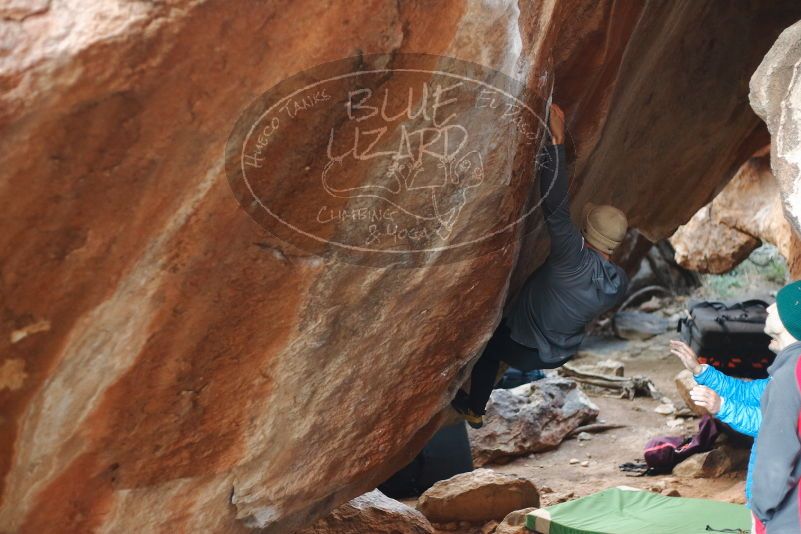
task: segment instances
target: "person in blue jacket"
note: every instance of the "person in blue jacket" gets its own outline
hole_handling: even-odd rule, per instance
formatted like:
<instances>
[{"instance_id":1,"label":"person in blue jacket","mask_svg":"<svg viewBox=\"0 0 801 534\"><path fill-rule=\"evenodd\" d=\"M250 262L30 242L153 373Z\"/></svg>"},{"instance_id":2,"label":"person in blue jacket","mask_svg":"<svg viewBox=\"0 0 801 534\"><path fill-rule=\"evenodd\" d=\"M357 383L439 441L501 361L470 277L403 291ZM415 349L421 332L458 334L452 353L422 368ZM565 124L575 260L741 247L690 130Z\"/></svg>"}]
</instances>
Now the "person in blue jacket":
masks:
<instances>
[{"instance_id":1,"label":"person in blue jacket","mask_svg":"<svg viewBox=\"0 0 801 534\"><path fill-rule=\"evenodd\" d=\"M801 506L799 486L801 479L801 343L801 281L796 281L782 288L777 295L776 303L769 307L765 331L771 338L770 349L778 354L768 371L769 377L761 380L747 381L729 377L708 366L700 365L694 352L682 342L671 342L671 350L694 375L699 385L691 393L694 402L737 430L756 437L749 462L746 489L748 503L754 518L753 534L772 534L801 532Z\"/></svg>"},{"instance_id":2,"label":"person in blue jacket","mask_svg":"<svg viewBox=\"0 0 801 534\"><path fill-rule=\"evenodd\" d=\"M727 424L738 432L756 438L762 421L760 406L760 400L770 378L748 381L731 377L706 364L700 364L694 351L682 341L671 340L671 352L679 357L684 366L693 373L697 385L690 393L692 399L695 404L704 408L719 420ZM749 503L751 496L753 466L755 459L755 448L752 448L748 469L745 493Z\"/></svg>"}]
</instances>

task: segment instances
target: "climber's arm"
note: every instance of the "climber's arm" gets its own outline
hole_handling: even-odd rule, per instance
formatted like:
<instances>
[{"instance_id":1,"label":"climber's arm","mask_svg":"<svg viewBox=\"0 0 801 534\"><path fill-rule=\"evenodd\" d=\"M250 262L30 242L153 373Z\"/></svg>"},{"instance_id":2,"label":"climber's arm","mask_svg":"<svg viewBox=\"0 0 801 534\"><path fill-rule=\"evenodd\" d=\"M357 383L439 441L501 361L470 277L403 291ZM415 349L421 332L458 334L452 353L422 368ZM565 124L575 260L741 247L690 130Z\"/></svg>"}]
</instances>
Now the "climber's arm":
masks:
<instances>
[{"instance_id":1,"label":"climber's arm","mask_svg":"<svg viewBox=\"0 0 801 534\"><path fill-rule=\"evenodd\" d=\"M564 114L557 106L552 105L550 117L551 143L547 144L539 156L538 165L540 169L540 193L545 220L551 239L551 259L557 261L564 259L568 259L579 253L583 245L583 238L571 219L569 205L569 189L564 142Z\"/></svg>"}]
</instances>

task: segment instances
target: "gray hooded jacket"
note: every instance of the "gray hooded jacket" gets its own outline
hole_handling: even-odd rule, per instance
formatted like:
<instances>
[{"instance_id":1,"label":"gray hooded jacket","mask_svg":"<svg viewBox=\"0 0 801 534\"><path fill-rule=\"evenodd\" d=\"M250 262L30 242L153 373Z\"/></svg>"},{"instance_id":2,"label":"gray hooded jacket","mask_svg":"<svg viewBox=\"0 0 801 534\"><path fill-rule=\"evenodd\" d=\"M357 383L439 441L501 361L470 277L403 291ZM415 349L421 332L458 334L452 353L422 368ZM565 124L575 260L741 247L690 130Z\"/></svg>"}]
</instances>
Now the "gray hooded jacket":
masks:
<instances>
[{"instance_id":1,"label":"gray hooded jacket","mask_svg":"<svg viewBox=\"0 0 801 534\"><path fill-rule=\"evenodd\" d=\"M563 145L547 145L541 156L540 188L545 218L551 241L550 254L545 263L530 276L512 306L507 320L513 340L528 347L538 348L541 361L555 364L565 361L575 354L584 337L586 324L618 303L626 292L628 279L622 268L600 256L596 251L584 246L584 238L570 218L565 152Z\"/></svg>"},{"instance_id":2,"label":"gray hooded jacket","mask_svg":"<svg viewBox=\"0 0 801 534\"><path fill-rule=\"evenodd\" d=\"M762 421L755 444L756 454L752 475L753 483L750 505L754 514L765 526L768 534L801 533L801 508L799 504L799 482L801 478L801 438L799 434L799 418L801 414L801 341L790 345L780 352L768 371L771 377L761 399Z\"/></svg>"}]
</instances>

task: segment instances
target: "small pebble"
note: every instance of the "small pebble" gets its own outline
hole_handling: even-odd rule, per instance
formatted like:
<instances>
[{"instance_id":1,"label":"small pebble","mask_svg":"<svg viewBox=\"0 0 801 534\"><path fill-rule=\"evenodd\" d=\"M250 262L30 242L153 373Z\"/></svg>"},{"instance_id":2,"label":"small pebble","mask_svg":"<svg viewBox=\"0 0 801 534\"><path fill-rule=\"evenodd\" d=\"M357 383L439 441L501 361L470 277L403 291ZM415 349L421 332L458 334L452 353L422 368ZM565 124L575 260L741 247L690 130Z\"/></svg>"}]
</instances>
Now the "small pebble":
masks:
<instances>
[{"instance_id":1,"label":"small pebble","mask_svg":"<svg viewBox=\"0 0 801 534\"><path fill-rule=\"evenodd\" d=\"M680 419L672 418L674 419L668 419L666 423L669 428L674 429L683 426L684 422L684 420Z\"/></svg>"},{"instance_id":2,"label":"small pebble","mask_svg":"<svg viewBox=\"0 0 801 534\"><path fill-rule=\"evenodd\" d=\"M571 465L574 465L579 463L579 460L576 458L571 458L569 461L570 466Z\"/></svg>"},{"instance_id":3,"label":"small pebble","mask_svg":"<svg viewBox=\"0 0 801 534\"><path fill-rule=\"evenodd\" d=\"M577 439L580 441L589 441L593 439L592 435L586 432L581 432L577 435Z\"/></svg>"},{"instance_id":4,"label":"small pebble","mask_svg":"<svg viewBox=\"0 0 801 534\"><path fill-rule=\"evenodd\" d=\"M653 410L660 415L669 415L675 413L675 407L671 404L661 404Z\"/></svg>"},{"instance_id":5,"label":"small pebble","mask_svg":"<svg viewBox=\"0 0 801 534\"><path fill-rule=\"evenodd\" d=\"M555 497L554 502L557 503L565 502L570 500L574 497L574 493L572 492L568 492L568 493L561 495Z\"/></svg>"},{"instance_id":6,"label":"small pebble","mask_svg":"<svg viewBox=\"0 0 801 534\"><path fill-rule=\"evenodd\" d=\"M589 465L589 461L585 461L587 460L583 461L582 461L580 465L583 467L588 467Z\"/></svg>"}]
</instances>

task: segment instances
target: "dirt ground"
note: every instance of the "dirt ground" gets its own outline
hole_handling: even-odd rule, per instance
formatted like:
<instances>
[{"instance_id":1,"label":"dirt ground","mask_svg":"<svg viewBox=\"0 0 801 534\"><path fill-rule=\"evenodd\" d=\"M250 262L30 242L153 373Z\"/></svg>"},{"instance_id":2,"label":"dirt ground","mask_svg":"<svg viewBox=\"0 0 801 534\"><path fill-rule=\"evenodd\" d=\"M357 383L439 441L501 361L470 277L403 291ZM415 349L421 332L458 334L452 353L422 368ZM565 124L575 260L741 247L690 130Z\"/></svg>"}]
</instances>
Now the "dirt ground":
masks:
<instances>
[{"instance_id":1,"label":"dirt ground","mask_svg":"<svg viewBox=\"0 0 801 534\"><path fill-rule=\"evenodd\" d=\"M638 397L632 400L623 399L602 390L582 385L583 390L599 408L598 422L626 425L621 428L593 434L590 440L566 439L554 450L515 459L506 464L484 466L498 471L522 476L533 481L540 490L542 507L582 497L609 488L624 485L667 494L710 499L741 504L745 503L745 470L734 471L717 478L691 478L672 475L637 476L621 471L619 465L629 462L642 462L644 446L650 438L661 435L679 435L688 437L696 433L700 419L694 415L686 418L660 414L654 411L663 402L649 397ZM594 334L586 338L572 363L579 366L609 359L619 360L625 366L625 376L645 376L651 379L661 394L669 398L679 412L688 412L675 386L675 377L684 367L669 351L669 339L678 339L679 333L671 331L644 341L629 341L615 338L607 318L595 324ZM745 262L726 275L702 275L702 286L694 291L692 296L658 299L650 303L640 303L629 309L651 312L664 317L674 329L678 317L684 314L689 300L709 300L740 301L752 298L769 299L786 281L786 265L774 249L763 246L753 254L759 261ZM457 532L464 534L481 534L494 531L494 524L481 525L434 525L443 529L436 533ZM748 439L740 436L741 447L748 448ZM414 506L414 499L407 503Z\"/></svg>"},{"instance_id":2,"label":"dirt ground","mask_svg":"<svg viewBox=\"0 0 801 534\"><path fill-rule=\"evenodd\" d=\"M634 476L619 469L619 465L628 462L642 462L644 445L650 438L660 435L680 435L688 437L696 433L700 419L695 416L678 418L680 422L669 426L669 421L677 419L675 415L662 415L653 411L663 402L649 397L637 397L633 400L623 399L591 386L582 386L583 390L599 408L598 422L624 425L626 427L593 434L591 440L566 439L554 450L518 458L502 465L493 464L484 467L525 477L535 483L540 491L541 507L581 497L615 486L629 486L666 494L674 490L682 497L705 498L741 504L745 502L745 471L735 471L718 478L689 478L671 475ZM677 333L669 332L644 341L623 341L608 335L587 337L572 364L583 365L609 359L619 360L625 367L625 376L643 375L651 379L661 394L668 397L680 413L685 406L675 386L674 378L683 368L678 359L668 351L669 340L679 338ZM435 525L435 534L483 534L494 531L495 522L483 525L459 524ZM417 500L408 498L405 503L414 507ZM585 460L589 463L586 467L581 465Z\"/></svg>"},{"instance_id":3,"label":"dirt ground","mask_svg":"<svg viewBox=\"0 0 801 534\"><path fill-rule=\"evenodd\" d=\"M654 410L661 402L650 398L638 397L633 400L621 399L584 386L584 390L600 410L599 420L626 425L627 427L594 434L590 441L567 440L554 450L517 459L505 465L488 466L498 471L517 474L530 479L540 487L544 506L590 494L608 488L622 485L665 492L675 489L681 496L707 498L736 503L744 503L745 471L735 472L716 479L681 478L671 475L635 477L620 470L618 466L626 462L641 461L644 446L649 438L659 435L693 435L697 429L699 418L687 418L681 426L674 428L668 427L668 421L675 417L657 414ZM674 385L675 375L684 368L668 349L668 340L677 337L677 333L667 333L645 341L623 341L606 338L588 338L573 363L582 364L611 358L621 361L625 366L625 376L643 375L650 378L662 394L670 398L678 409L685 406ZM590 462L587 467L570 463L571 458Z\"/></svg>"},{"instance_id":4,"label":"dirt ground","mask_svg":"<svg viewBox=\"0 0 801 534\"><path fill-rule=\"evenodd\" d=\"M661 401L640 396L632 400L619 398L584 385L583 390L600 409L599 420L611 424L623 424L627 427L594 434L589 441L567 440L554 450L516 459L505 465L486 466L502 472L518 474L534 481L541 490L541 504L545 506L588 495L607 488L623 485L667 493L674 489L683 497L705 498L741 504L745 503L745 470L732 472L718 478L690 478L667 475L637 477L619 470L619 465L628 462L642 461L644 445L650 438L661 435L680 435L688 437L696 433L700 419L696 417L687 418L678 426L668 426L675 415L660 415L654 411ZM609 326L600 328L596 327L596 335L586 338L572 364L581 365L609 359L619 360L625 367L625 376L643 375L651 379L661 393L671 399L678 411L686 407L675 386L675 377L684 367L669 351L669 339L678 339L679 333L671 331L644 341L628 341L615 338ZM729 274L720 276L703 275L703 285L689 297L659 300L649 309L641 303L642 311L652 311L668 320L671 327L675 327L677 319L686 309L689 300L742 300L756 298L768 300L784 283L772 274L773 263L763 261L752 264L745 262ZM756 251L765 254L778 266L777 271L782 271L783 260L768 246ZM589 462L585 468L580 464L585 460ZM571 464L571 459L576 459L580 462Z\"/></svg>"}]
</instances>

